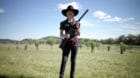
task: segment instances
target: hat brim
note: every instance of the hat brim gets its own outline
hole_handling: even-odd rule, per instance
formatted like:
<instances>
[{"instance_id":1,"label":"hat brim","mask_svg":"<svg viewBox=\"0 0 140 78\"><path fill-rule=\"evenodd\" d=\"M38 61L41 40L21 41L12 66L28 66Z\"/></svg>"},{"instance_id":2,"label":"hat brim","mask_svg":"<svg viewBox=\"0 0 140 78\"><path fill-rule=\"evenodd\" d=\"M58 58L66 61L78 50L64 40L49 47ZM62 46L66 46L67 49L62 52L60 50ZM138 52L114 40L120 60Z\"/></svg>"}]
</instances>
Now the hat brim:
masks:
<instances>
[{"instance_id":1,"label":"hat brim","mask_svg":"<svg viewBox=\"0 0 140 78\"><path fill-rule=\"evenodd\" d=\"M76 9L65 9L61 11L63 12L61 13L65 16L68 16L66 15L67 11L71 10L69 11L73 11L74 15L74 16L78 15L79 11Z\"/></svg>"}]
</instances>

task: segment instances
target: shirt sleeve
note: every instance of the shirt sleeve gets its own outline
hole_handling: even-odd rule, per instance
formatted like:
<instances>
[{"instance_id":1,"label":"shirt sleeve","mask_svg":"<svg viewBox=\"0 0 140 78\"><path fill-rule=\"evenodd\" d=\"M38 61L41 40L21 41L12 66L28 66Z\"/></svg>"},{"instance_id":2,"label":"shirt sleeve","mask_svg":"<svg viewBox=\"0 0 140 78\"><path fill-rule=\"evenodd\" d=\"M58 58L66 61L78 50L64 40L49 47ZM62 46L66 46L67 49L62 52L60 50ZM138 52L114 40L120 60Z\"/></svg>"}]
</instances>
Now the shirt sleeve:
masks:
<instances>
[{"instance_id":1,"label":"shirt sleeve","mask_svg":"<svg viewBox=\"0 0 140 78\"><path fill-rule=\"evenodd\" d=\"M64 25L64 23L62 21L60 24L60 30L65 30Z\"/></svg>"}]
</instances>

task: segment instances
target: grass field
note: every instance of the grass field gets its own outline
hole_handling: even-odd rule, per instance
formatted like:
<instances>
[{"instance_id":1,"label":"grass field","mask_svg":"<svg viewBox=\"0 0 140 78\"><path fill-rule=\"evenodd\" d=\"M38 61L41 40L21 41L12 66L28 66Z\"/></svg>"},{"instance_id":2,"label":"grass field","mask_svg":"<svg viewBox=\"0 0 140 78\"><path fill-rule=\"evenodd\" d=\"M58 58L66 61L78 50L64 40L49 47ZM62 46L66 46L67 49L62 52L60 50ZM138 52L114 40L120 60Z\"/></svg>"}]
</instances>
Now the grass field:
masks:
<instances>
[{"instance_id":1,"label":"grass field","mask_svg":"<svg viewBox=\"0 0 140 78\"><path fill-rule=\"evenodd\" d=\"M58 47L58 45L55 45L51 50L49 45L43 45L39 46L39 50L37 52L35 46L33 45L29 45L27 50L25 52L24 49L24 45L19 45L19 49L17 50L16 51L16 46L12 44L0 44L0 78L46 78L58 78L60 66L61 58L61 51ZM124 54L120 54L120 52L119 47L115 46L112 45L111 48L110 52L107 51L106 45L103 45L98 48L99 49L95 48L94 53L91 53L89 48L84 47L81 49L79 49L77 57L76 71L75 78L140 78L140 47L134 48L130 50L127 50ZM65 78L69 78L70 64L70 60L69 58L67 65L65 73ZM8 47L10 47L9 49L8 51Z\"/></svg>"}]
</instances>

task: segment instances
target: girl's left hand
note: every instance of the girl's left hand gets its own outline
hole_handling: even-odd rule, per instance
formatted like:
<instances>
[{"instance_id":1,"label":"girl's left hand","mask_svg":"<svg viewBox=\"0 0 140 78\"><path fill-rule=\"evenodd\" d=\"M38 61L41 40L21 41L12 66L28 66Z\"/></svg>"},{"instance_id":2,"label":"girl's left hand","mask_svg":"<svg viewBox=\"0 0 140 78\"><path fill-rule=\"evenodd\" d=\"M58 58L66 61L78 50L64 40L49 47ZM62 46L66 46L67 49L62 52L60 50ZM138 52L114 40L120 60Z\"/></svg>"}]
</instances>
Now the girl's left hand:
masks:
<instances>
[{"instance_id":1,"label":"girl's left hand","mask_svg":"<svg viewBox=\"0 0 140 78\"><path fill-rule=\"evenodd\" d=\"M80 22L78 20L76 23L76 28L79 29L80 27Z\"/></svg>"}]
</instances>

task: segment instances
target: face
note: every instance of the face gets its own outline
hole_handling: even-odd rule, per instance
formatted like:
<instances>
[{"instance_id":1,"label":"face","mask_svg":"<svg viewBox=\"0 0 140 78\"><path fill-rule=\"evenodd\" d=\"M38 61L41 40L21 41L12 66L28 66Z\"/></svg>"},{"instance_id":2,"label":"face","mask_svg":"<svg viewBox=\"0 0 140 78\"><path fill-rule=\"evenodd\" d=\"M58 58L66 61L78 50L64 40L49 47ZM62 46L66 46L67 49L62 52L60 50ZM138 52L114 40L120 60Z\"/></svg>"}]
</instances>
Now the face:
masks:
<instances>
[{"instance_id":1,"label":"face","mask_svg":"<svg viewBox=\"0 0 140 78\"><path fill-rule=\"evenodd\" d=\"M70 11L67 11L66 15L68 19L72 19L74 16L74 15L73 11L69 10Z\"/></svg>"}]
</instances>

